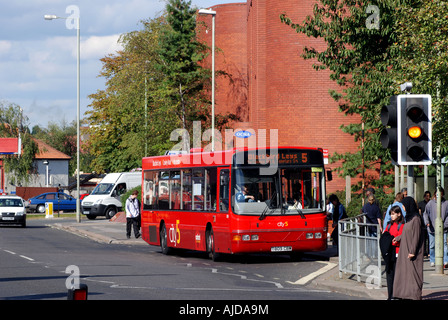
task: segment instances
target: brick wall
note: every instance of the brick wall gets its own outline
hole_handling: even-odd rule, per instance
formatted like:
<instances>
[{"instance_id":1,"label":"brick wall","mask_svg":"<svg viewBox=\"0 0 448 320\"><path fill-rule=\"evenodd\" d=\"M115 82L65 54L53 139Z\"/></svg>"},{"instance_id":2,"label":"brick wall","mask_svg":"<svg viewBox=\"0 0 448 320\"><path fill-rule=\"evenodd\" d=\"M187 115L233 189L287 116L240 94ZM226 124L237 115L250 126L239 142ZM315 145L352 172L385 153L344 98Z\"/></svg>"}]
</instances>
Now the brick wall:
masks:
<instances>
[{"instance_id":1,"label":"brick wall","mask_svg":"<svg viewBox=\"0 0 448 320\"><path fill-rule=\"evenodd\" d=\"M216 69L228 72L231 78L220 77L217 81L215 113L233 112L237 114L243 122L235 124L234 128L268 129L278 129L279 137L279 145L293 145L328 148L330 156L335 152L343 153L349 151L354 152L358 148L352 137L339 130L340 125L359 120L355 117L347 117L338 111L338 105L330 98L328 90L337 86L329 79L329 71L315 71L312 67L313 62L300 57L304 46L316 46L323 49L324 42L298 34L291 28L281 23L279 17L284 12L296 22L302 22L308 14L312 14L314 0L249 0L245 3L217 5L212 8L216 11L216 46L220 49L216 57ZM334 180L326 185L329 192L345 189L345 179L334 176ZM211 17L204 17L204 21L211 27ZM211 31L205 37L211 46ZM334 168L340 164L335 163L327 167Z\"/></svg>"}]
</instances>

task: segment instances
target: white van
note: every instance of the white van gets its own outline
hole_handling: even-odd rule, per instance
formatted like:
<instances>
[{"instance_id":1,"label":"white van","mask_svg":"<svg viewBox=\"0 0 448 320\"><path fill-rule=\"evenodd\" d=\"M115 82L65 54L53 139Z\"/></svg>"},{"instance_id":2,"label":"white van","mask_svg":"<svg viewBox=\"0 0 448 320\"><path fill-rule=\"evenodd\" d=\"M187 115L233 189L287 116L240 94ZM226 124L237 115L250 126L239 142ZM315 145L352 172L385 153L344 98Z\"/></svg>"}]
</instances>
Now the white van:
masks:
<instances>
[{"instance_id":1,"label":"white van","mask_svg":"<svg viewBox=\"0 0 448 320\"><path fill-rule=\"evenodd\" d=\"M131 173L113 173L107 174L95 188L90 195L84 198L81 204L83 214L87 216L88 219L94 219L98 216L105 216L109 219L122 209L121 197L126 191L140 185L142 180L142 172L133 172Z\"/></svg>"}]
</instances>

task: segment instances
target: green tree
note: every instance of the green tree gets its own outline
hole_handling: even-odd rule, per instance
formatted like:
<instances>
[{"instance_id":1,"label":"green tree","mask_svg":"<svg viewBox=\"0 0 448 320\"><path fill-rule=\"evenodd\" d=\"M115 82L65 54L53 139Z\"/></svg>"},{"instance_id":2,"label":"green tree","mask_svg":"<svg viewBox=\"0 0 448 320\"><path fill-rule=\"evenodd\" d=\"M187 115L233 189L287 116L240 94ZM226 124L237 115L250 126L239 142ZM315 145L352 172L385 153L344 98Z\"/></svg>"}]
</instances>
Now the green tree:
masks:
<instances>
[{"instance_id":1,"label":"green tree","mask_svg":"<svg viewBox=\"0 0 448 320\"><path fill-rule=\"evenodd\" d=\"M403 82L408 81L413 83L412 93L430 94L432 98L433 118L433 147L440 146L442 157L448 155L448 53L446 49L448 45L448 3L444 1L416 0L409 6L397 7L396 13L397 17L397 40L393 48L400 53L394 66L395 78Z\"/></svg>"},{"instance_id":2,"label":"green tree","mask_svg":"<svg viewBox=\"0 0 448 320\"><path fill-rule=\"evenodd\" d=\"M124 50L101 59L103 66L100 76L106 78L106 88L89 96L92 100L87 116L89 140L88 148L93 158L92 165L95 171L124 171L141 166L141 160L143 156L159 155L172 148L177 143L169 138L173 131L180 128L192 132L192 121L200 121L204 124L210 122L210 103L207 92L210 82L210 70L204 69L200 63L206 55L207 46L197 41L196 28L196 10L190 7L190 1L168 1L166 12L159 17L142 21L143 29L124 34L119 38ZM223 128L229 121L237 119L233 114L217 115L217 128Z\"/></svg>"},{"instance_id":3,"label":"green tree","mask_svg":"<svg viewBox=\"0 0 448 320\"><path fill-rule=\"evenodd\" d=\"M204 98L204 85L210 78L210 70L205 69L200 66L200 62L205 58L207 47L202 43L198 41L196 33L196 9L191 7L191 1L179 0L168 0L166 8L167 14L167 23L168 27L164 29L159 41L159 53L160 59L157 63L157 67L164 76L161 87L159 87L158 94L164 101L165 108L171 112L174 112L178 118L182 129L190 129L192 125L192 120L198 119L200 114L210 114L200 109L205 106L206 98Z\"/></svg>"},{"instance_id":4,"label":"green tree","mask_svg":"<svg viewBox=\"0 0 448 320\"><path fill-rule=\"evenodd\" d=\"M23 112L19 105L4 101L0 103L0 137L8 138L9 137L21 137L22 143L22 153L20 156L14 155L6 155L3 157L5 166L5 171L10 174L11 183L16 184L22 184L28 182L30 178L30 175L34 173L34 157L38 152L38 148L36 144L32 139L28 129L27 129L29 121L27 116L23 114Z\"/></svg>"},{"instance_id":5,"label":"green tree","mask_svg":"<svg viewBox=\"0 0 448 320\"><path fill-rule=\"evenodd\" d=\"M92 100L87 116L89 140L87 148L93 156L92 165L95 171L99 172L110 171L125 171L141 166L141 159L144 155L146 146L148 150L148 155L158 155L170 146L168 129L173 127L175 122L173 114L156 106L154 94L163 77L154 67L158 58L158 40L162 29L166 27L164 16L142 22L144 29L122 35L120 41L123 46L123 50L114 55L110 55L101 59L103 66L100 76L106 78L106 89L98 91L90 96ZM145 99L148 103L145 109Z\"/></svg>"}]
</instances>

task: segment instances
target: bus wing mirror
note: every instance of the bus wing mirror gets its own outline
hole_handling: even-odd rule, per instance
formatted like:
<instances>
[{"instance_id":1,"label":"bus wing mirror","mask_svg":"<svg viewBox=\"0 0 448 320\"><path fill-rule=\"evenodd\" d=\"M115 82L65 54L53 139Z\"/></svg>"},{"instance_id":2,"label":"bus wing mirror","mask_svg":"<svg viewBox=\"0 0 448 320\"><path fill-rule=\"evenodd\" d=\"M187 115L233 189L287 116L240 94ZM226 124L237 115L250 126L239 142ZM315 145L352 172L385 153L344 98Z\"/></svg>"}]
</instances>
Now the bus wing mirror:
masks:
<instances>
[{"instance_id":1,"label":"bus wing mirror","mask_svg":"<svg viewBox=\"0 0 448 320\"><path fill-rule=\"evenodd\" d=\"M332 172L333 171L329 170L327 172L327 181L332 181L333 180L332 176Z\"/></svg>"}]
</instances>

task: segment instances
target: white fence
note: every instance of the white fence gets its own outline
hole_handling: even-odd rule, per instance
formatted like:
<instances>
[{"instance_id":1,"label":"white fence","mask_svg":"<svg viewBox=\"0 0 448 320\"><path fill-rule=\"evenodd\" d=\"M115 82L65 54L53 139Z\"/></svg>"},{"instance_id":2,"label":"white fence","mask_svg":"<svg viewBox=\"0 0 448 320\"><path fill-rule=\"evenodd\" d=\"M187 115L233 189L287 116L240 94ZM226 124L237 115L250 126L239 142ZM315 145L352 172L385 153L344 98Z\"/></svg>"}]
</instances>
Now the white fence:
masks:
<instances>
[{"instance_id":1,"label":"white fence","mask_svg":"<svg viewBox=\"0 0 448 320\"><path fill-rule=\"evenodd\" d=\"M339 234L339 275L341 279L344 272L355 275L360 283L365 276L366 285L371 285L372 281L377 288L381 288L381 262L381 253L379 248L380 226L377 224L372 224L366 223L366 216L363 214L358 216L341 220L338 222Z\"/></svg>"}]
</instances>

